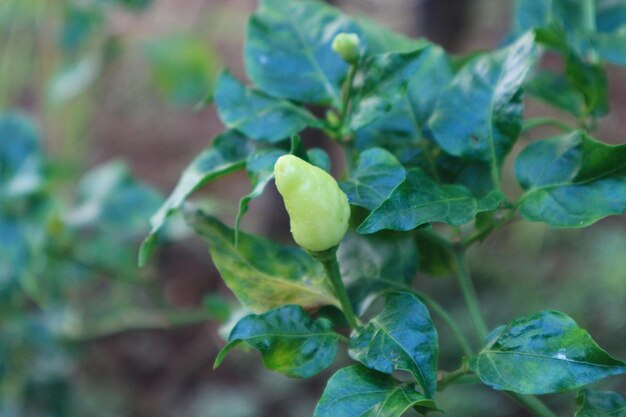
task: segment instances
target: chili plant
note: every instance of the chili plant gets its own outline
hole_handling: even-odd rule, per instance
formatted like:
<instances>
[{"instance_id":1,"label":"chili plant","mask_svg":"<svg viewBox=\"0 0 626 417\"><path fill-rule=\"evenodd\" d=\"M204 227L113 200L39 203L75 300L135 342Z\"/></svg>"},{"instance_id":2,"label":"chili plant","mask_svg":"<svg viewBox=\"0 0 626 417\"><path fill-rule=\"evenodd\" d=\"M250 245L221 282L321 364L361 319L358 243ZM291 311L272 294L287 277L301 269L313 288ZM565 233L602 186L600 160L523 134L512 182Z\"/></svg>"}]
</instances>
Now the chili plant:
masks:
<instances>
[{"instance_id":1,"label":"chili plant","mask_svg":"<svg viewBox=\"0 0 626 417\"><path fill-rule=\"evenodd\" d=\"M218 81L213 99L220 117L228 129L192 162L163 206L151 219L152 231L141 249L140 262L145 263L169 215L183 208L188 224L209 243L210 254L225 283L245 307L255 312L239 320L215 363L216 367L240 344L259 350L266 367L295 378L310 378L332 365L340 345L344 343L354 364L339 370L330 378L314 413L315 417L399 416L412 409L424 414L439 411L436 393L471 376L518 401L537 417L556 416L536 395L578 390L579 416L623 415L626 398L620 394L581 389L597 381L626 372L626 364L607 353L567 314L548 310L521 317L494 329L484 318L466 261L466 251L515 219L541 222L556 228L581 228L626 210L626 145L610 146L590 136L599 118L608 112L606 62L626 65L626 1L517 1L513 30L499 49L451 58L439 45L402 36L365 19L353 18L322 2L310 0L263 0L248 22L245 57L249 86L225 70ZM285 246L242 232L239 226L251 200L261 195L275 176L290 216L294 239L303 247ZM440 269L455 272L476 334L472 342L443 307L415 285L418 251L426 263L436 258ZM185 203L190 195L207 183L238 170L247 170L252 190L241 199L234 228ZM349 231L344 235L347 211L329 170L329 156L319 149L306 149L298 135L305 129L317 130L344 149L345 171L337 181L351 208ZM572 116L567 119L544 117L524 120L525 91ZM504 161L516 145L523 148L515 160L515 176L523 192L516 196L502 187ZM457 342L463 353L457 370L445 371L438 367L439 344ZM521 133L545 124L559 130L557 135L518 145ZM439 315L456 340L440 340L430 314ZM563 72L542 69L546 53L563 61ZM328 306L343 311L343 319L324 314Z\"/></svg>"}]
</instances>

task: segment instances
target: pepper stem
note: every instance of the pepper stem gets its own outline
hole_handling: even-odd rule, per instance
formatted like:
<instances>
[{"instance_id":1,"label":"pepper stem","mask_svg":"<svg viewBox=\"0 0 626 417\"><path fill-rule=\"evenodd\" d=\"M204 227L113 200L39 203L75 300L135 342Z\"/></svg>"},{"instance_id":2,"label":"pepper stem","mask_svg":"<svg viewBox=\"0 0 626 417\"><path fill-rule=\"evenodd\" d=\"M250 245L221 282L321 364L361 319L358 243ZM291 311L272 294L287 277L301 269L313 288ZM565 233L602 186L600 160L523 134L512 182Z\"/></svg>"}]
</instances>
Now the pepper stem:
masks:
<instances>
[{"instance_id":1,"label":"pepper stem","mask_svg":"<svg viewBox=\"0 0 626 417\"><path fill-rule=\"evenodd\" d=\"M359 325L358 320L348 297L348 295L342 280L336 254L338 246L322 251L309 251L312 257L322 263L327 276L332 286L336 296L339 299L343 313L350 327L354 329Z\"/></svg>"}]
</instances>

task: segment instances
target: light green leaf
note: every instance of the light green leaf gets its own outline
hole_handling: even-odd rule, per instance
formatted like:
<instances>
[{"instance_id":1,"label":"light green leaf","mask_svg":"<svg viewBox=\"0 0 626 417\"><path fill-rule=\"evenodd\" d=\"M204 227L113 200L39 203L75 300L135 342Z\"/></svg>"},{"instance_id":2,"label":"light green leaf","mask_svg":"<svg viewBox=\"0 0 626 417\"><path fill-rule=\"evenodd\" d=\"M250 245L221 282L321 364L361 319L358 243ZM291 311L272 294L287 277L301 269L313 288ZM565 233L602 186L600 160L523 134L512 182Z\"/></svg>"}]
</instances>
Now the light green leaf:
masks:
<instances>
[{"instance_id":1,"label":"light green leaf","mask_svg":"<svg viewBox=\"0 0 626 417\"><path fill-rule=\"evenodd\" d=\"M181 208L186 199L195 191L207 183L227 174L245 167L245 161L253 150L253 146L243 137L234 131L228 131L215 138L212 146L201 153L194 160L184 171L177 185L167 199L150 220L151 230L141 247L139 258L139 264L144 265L147 261L156 244L157 234L164 225L170 215Z\"/></svg>"},{"instance_id":2,"label":"light green leaf","mask_svg":"<svg viewBox=\"0 0 626 417\"><path fill-rule=\"evenodd\" d=\"M228 352L241 343L245 343L261 352L266 367L291 377L300 378L308 378L315 375L332 364L337 352L338 342L338 334L332 331L332 323L324 319L313 320L299 305L286 305L259 315L253 314L245 317L238 322L231 332L228 343L217 356L215 363L215 367L219 366Z\"/></svg>"},{"instance_id":3,"label":"light green leaf","mask_svg":"<svg viewBox=\"0 0 626 417\"><path fill-rule=\"evenodd\" d=\"M577 117L581 116L585 110L585 99L581 92L576 89L569 81L565 75L555 73L550 71L545 70L533 74L527 82L525 86L525 91L529 94L545 102L570 113Z\"/></svg>"},{"instance_id":4,"label":"light green leaf","mask_svg":"<svg viewBox=\"0 0 626 417\"><path fill-rule=\"evenodd\" d=\"M476 199L468 189L459 185L440 185L421 169L415 168L407 172L405 181L394 190L386 201L373 211L357 229L359 233L368 234L384 229L404 231L411 230L423 224L431 222L443 222L454 225L460 225L472 221L478 212L496 209L504 199L502 193L495 191L480 199Z\"/></svg>"},{"instance_id":5,"label":"light green leaf","mask_svg":"<svg viewBox=\"0 0 626 417\"><path fill-rule=\"evenodd\" d=\"M626 397L616 392L604 391L597 391L585 389L579 392L577 399L577 403L579 408L574 417L626 417Z\"/></svg>"},{"instance_id":6,"label":"light green leaf","mask_svg":"<svg viewBox=\"0 0 626 417\"><path fill-rule=\"evenodd\" d=\"M389 376L366 368L361 365L357 365L341 369L331 377L315 410L314 417L401 417L409 408L414 408L421 412L437 410L434 402L416 391L412 384L401 383Z\"/></svg>"},{"instance_id":7,"label":"light green leaf","mask_svg":"<svg viewBox=\"0 0 626 417\"><path fill-rule=\"evenodd\" d=\"M597 141L580 131L531 144L519 155L516 166L516 173L519 182L526 191L518 203L524 216L533 221L541 221L556 227L585 227L608 215L618 215L626 211L626 145L610 146Z\"/></svg>"},{"instance_id":8,"label":"light green leaf","mask_svg":"<svg viewBox=\"0 0 626 417\"><path fill-rule=\"evenodd\" d=\"M351 117L350 126L353 130L357 130L386 114L393 106L397 102L405 97L408 85L424 60L427 53L427 46L413 51L404 53L393 52L375 55L367 59L363 65L363 71L364 81L354 100L353 109Z\"/></svg>"},{"instance_id":9,"label":"light green leaf","mask_svg":"<svg viewBox=\"0 0 626 417\"><path fill-rule=\"evenodd\" d=\"M484 383L495 389L512 391L523 394L544 394L562 392L575 389L613 375L626 373L626 364L613 358L596 344L588 333L582 329L569 317L563 313L552 311L543 311L531 316L516 319L491 338L485 348L468 362L470 367Z\"/></svg>"},{"instance_id":10,"label":"light green leaf","mask_svg":"<svg viewBox=\"0 0 626 417\"><path fill-rule=\"evenodd\" d=\"M379 148L372 148L362 153L359 157L356 168L351 174L349 179L340 183L341 188L346 194L350 203L364 207L369 210L373 210L386 200L390 194L398 185L404 181L406 172L402 166L394 156L386 150Z\"/></svg>"},{"instance_id":11,"label":"light green leaf","mask_svg":"<svg viewBox=\"0 0 626 417\"><path fill-rule=\"evenodd\" d=\"M362 363L369 368L391 375L395 370L402 370L410 372L423 389L427 397L433 398L437 387L437 371L439 350L437 333L426 307L412 294L405 292L395 292L389 294L386 298L384 309L366 325L358 328L351 334L349 354L352 358Z\"/></svg>"},{"instance_id":12,"label":"light green leaf","mask_svg":"<svg viewBox=\"0 0 626 417\"><path fill-rule=\"evenodd\" d=\"M535 61L534 34L528 33L509 46L490 54L481 55L464 66L455 76L452 82L440 96L430 121L430 125L435 141L449 154L471 161L484 162L490 166L492 178L498 185L500 166L521 132L523 117L522 85L528 72Z\"/></svg>"},{"instance_id":13,"label":"light green leaf","mask_svg":"<svg viewBox=\"0 0 626 417\"><path fill-rule=\"evenodd\" d=\"M341 272L349 297L359 314L363 314L375 298L385 291L409 288L416 275L420 257L412 236L406 234L389 232L372 235L360 235L352 233L348 233L339 247L337 254Z\"/></svg>"},{"instance_id":14,"label":"light green leaf","mask_svg":"<svg viewBox=\"0 0 626 417\"><path fill-rule=\"evenodd\" d=\"M258 312L266 311L287 304L297 304L307 308L328 305L338 305L321 264L312 259L304 250L296 247L283 246L264 239L241 233L237 247L234 243L234 231L215 219L198 211L186 213L187 222L208 244L212 259L226 284L244 306Z\"/></svg>"},{"instance_id":15,"label":"light green leaf","mask_svg":"<svg viewBox=\"0 0 626 417\"><path fill-rule=\"evenodd\" d=\"M248 74L253 83L272 96L308 103L330 105L338 108L340 104L340 86L347 73L348 65L332 50L331 45L335 35L342 32L359 33L359 28L350 20L335 9L320 1L310 0L293 1L275 0L262 0L259 10L249 20L245 52L245 61Z\"/></svg>"},{"instance_id":16,"label":"light green leaf","mask_svg":"<svg viewBox=\"0 0 626 417\"><path fill-rule=\"evenodd\" d=\"M286 139L306 128L319 125L316 119L305 108L297 106L288 101L275 98L257 90L247 87L225 70L218 80L214 98L220 118L228 128L235 129L253 139L275 142Z\"/></svg>"},{"instance_id":17,"label":"light green leaf","mask_svg":"<svg viewBox=\"0 0 626 417\"><path fill-rule=\"evenodd\" d=\"M410 52L430 45L425 39L413 39L401 34L381 25L377 22L366 17L358 17L357 22L363 33L365 45L365 51L367 55L379 54L391 52Z\"/></svg>"}]
</instances>

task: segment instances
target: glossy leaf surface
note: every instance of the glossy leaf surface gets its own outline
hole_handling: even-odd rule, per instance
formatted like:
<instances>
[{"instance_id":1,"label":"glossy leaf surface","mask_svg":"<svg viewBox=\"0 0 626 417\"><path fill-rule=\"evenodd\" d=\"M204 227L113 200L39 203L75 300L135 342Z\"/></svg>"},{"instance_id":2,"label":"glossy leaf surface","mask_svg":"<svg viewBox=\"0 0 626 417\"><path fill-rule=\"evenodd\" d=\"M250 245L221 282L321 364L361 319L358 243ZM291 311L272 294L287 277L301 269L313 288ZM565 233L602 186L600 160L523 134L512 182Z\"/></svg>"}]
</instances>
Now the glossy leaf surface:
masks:
<instances>
[{"instance_id":1,"label":"glossy leaf surface","mask_svg":"<svg viewBox=\"0 0 626 417\"><path fill-rule=\"evenodd\" d=\"M329 381L315 410L314 417L401 417L409 408L415 408L422 412L436 410L434 402L416 391L412 385L399 383L390 376L368 369L360 365L340 369Z\"/></svg>"},{"instance_id":2,"label":"glossy leaf surface","mask_svg":"<svg viewBox=\"0 0 626 417\"><path fill-rule=\"evenodd\" d=\"M413 229L423 224L431 222L443 222L454 225L460 225L472 221L476 214L482 211L493 210L503 201L503 195L498 192L494 192L481 199L476 199L467 188L457 185L440 185L421 169L415 168L407 172L405 181L394 190L386 201L373 211L357 229L359 233L372 233L384 229L405 231Z\"/></svg>"},{"instance_id":3,"label":"glossy leaf surface","mask_svg":"<svg viewBox=\"0 0 626 417\"><path fill-rule=\"evenodd\" d=\"M573 132L572 134L560 136L531 144L518 157L516 168L517 179L526 191L518 203L524 216L533 221L541 221L556 227L585 227L604 217L623 213L626 209L626 145L610 146L597 141L582 132Z\"/></svg>"},{"instance_id":4,"label":"glossy leaf surface","mask_svg":"<svg viewBox=\"0 0 626 417\"><path fill-rule=\"evenodd\" d=\"M287 304L297 304L307 308L330 304L338 305L321 265L300 248L283 246L255 236L240 233L238 247L234 243L234 231L212 217L198 211L186 214L187 223L208 242L212 259L226 284L244 306L258 312L262 312Z\"/></svg>"},{"instance_id":5,"label":"glossy leaf surface","mask_svg":"<svg viewBox=\"0 0 626 417\"><path fill-rule=\"evenodd\" d=\"M485 384L497 390L507 390L525 394L542 394L562 392L575 389L613 375L626 373L626 364L612 357L598 346L587 332L579 327L572 319L563 313L552 311L544 311L533 315L517 319L491 336L486 347L476 356L470 360L469 365Z\"/></svg>"},{"instance_id":6,"label":"glossy leaf surface","mask_svg":"<svg viewBox=\"0 0 626 417\"><path fill-rule=\"evenodd\" d=\"M463 67L440 97L430 120L430 126L435 140L447 153L472 161L480 161L490 165L494 179L498 176L500 165L517 139L521 130L523 111L521 88L527 74L535 60L534 34L528 33L509 46L493 53L480 56Z\"/></svg>"},{"instance_id":7,"label":"glossy leaf surface","mask_svg":"<svg viewBox=\"0 0 626 417\"><path fill-rule=\"evenodd\" d=\"M351 204L358 205L373 210L381 204L399 184L403 182L406 174L405 170L397 159L392 154L385 150L380 148L372 148L360 154L355 170L351 174L350 178L339 185L346 194Z\"/></svg>"},{"instance_id":8,"label":"glossy leaf surface","mask_svg":"<svg viewBox=\"0 0 626 417\"><path fill-rule=\"evenodd\" d=\"M181 208L186 199L195 191L203 185L224 175L245 167L245 162L253 148L245 138L233 131L228 131L215 138L212 146L201 153L194 160L184 171L178 183L167 199L150 220L151 228L150 234L143 243L139 257L140 266L146 263L156 243L156 235L164 225L168 217L175 211Z\"/></svg>"},{"instance_id":9,"label":"glossy leaf surface","mask_svg":"<svg viewBox=\"0 0 626 417\"><path fill-rule=\"evenodd\" d=\"M266 367L291 377L302 378L307 378L315 375L332 364L337 352L338 340L338 334L332 331L332 324L324 319L313 320L299 305L286 305L259 315L252 314L245 317L238 322L231 332L228 343L217 356L215 363L216 368L230 351L242 342L258 350L261 354Z\"/></svg>"},{"instance_id":10,"label":"glossy leaf surface","mask_svg":"<svg viewBox=\"0 0 626 417\"><path fill-rule=\"evenodd\" d=\"M342 32L359 33L358 27L346 17L333 8L320 1L310 0L295 1L273 0L263 0L258 11L249 20L245 52L245 61L248 74L251 80L264 91L276 97L285 98L301 102L320 104L328 104L338 108L340 101L340 86L347 73L348 65L332 50L331 45L335 35Z\"/></svg>"},{"instance_id":11,"label":"glossy leaf surface","mask_svg":"<svg viewBox=\"0 0 626 417\"><path fill-rule=\"evenodd\" d=\"M374 299L385 291L402 289L410 286L416 275L420 257L415 245L411 236L406 234L392 233L369 235L359 235L352 233L348 233L339 247L337 254L342 276L351 301L360 314L364 313Z\"/></svg>"},{"instance_id":12,"label":"glossy leaf surface","mask_svg":"<svg viewBox=\"0 0 626 417\"><path fill-rule=\"evenodd\" d=\"M247 87L228 72L224 72L219 78L214 99L221 119L227 127L241 132L249 138L274 142L286 139L306 128L317 124L316 119L305 109L295 105L288 101L272 97L252 88Z\"/></svg>"},{"instance_id":13,"label":"glossy leaf surface","mask_svg":"<svg viewBox=\"0 0 626 417\"><path fill-rule=\"evenodd\" d=\"M385 373L390 374L397 370L409 371L423 389L427 397L433 398L437 385L437 372L439 348L436 329L434 327L427 309L414 295L406 292L393 292L386 297L384 309L366 325L358 328L351 334L349 354L352 358L362 363L369 368Z\"/></svg>"},{"instance_id":14,"label":"glossy leaf surface","mask_svg":"<svg viewBox=\"0 0 626 417\"><path fill-rule=\"evenodd\" d=\"M425 47L411 52L401 53L394 52L383 54L375 55L366 60L363 66L364 79L363 84L356 97L350 125L353 130L357 130L382 116L390 110L394 104L404 98L409 84L427 54Z\"/></svg>"},{"instance_id":15,"label":"glossy leaf surface","mask_svg":"<svg viewBox=\"0 0 626 417\"><path fill-rule=\"evenodd\" d=\"M579 408L574 417L626 417L626 397L616 392L604 391L599 391L584 389L579 392L577 399Z\"/></svg>"}]
</instances>

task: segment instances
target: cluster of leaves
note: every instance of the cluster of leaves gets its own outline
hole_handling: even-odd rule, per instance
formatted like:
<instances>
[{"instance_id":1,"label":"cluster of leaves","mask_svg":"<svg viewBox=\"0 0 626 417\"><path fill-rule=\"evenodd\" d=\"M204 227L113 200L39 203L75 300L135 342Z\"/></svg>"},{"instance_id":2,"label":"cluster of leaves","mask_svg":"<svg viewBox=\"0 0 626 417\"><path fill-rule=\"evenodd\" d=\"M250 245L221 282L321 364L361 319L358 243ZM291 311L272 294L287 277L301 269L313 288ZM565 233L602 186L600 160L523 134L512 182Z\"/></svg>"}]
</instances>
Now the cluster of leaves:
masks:
<instances>
[{"instance_id":1,"label":"cluster of leaves","mask_svg":"<svg viewBox=\"0 0 626 417\"><path fill-rule=\"evenodd\" d=\"M186 210L187 223L208 242L211 255L224 280L242 304L256 312L238 322L216 364L235 346L244 343L260 351L266 367L293 377L309 378L332 364L340 341L347 341L349 357L360 364L341 369L330 379L315 412L315 417L376 415L399 416L411 408L423 413L437 409L434 394L459 376L474 373L490 388L521 394L545 394L574 390L609 376L626 373L626 364L608 355L571 318L561 312L545 311L519 318L480 337L483 349L476 353L466 344L463 364L458 372L438 374L439 339L428 310L445 315L433 300L411 288L417 271L466 273L462 261L464 250L519 214L523 218L562 228L578 228L626 211L626 145L609 146L588 135L596 120L608 111L606 78L603 60L625 64L626 2L612 1L517 1L515 29L504 47L455 60L436 44L404 37L363 19L354 19L316 0L263 0L249 20L245 50L246 71L252 83L248 86L225 71L218 80L214 100L219 116L228 128L186 168L176 188L151 220L152 230L141 249L140 262L145 263L169 215L181 209L189 196L204 185L234 171L247 170L252 191L242 198L234 230L198 210ZM329 157L320 149L305 150L297 135L306 128L320 131L344 148L347 168L340 184L353 207L354 229L339 247L338 258L346 289L363 323L352 330L349 339L336 331L346 324L323 312L340 304L320 264L300 248L283 246L239 231L239 223L251 199L260 196L272 179L275 159L290 152L328 171ZM524 193L514 199L502 191L503 164L524 130L544 123L557 125L565 133L528 144L519 154L514 173ZM580 391L578 416L623 413L624 397L614 393ZM575 116L581 128L547 118L524 120L524 90ZM330 48L334 36L344 31L360 36L361 60L350 67ZM546 51L555 51L565 64L563 74L541 69L540 62ZM384 295L383 310L371 313L372 300ZM317 118L311 108L327 110L325 118ZM395 379L396 371L406 371L411 378Z\"/></svg>"},{"instance_id":2,"label":"cluster of leaves","mask_svg":"<svg viewBox=\"0 0 626 417\"><path fill-rule=\"evenodd\" d=\"M94 168L79 181L76 192L68 198L67 182L54 163L46 158L40 136L32 120L20 113L0 113L0 340L0 415L40 415L45 412L66 415L72 392L68 376L74 366L74 351L68 343L80 336L86 330L95 331L96 319L116 308L102 283L114 280L125 284L125 290L140 281L133 254L138 237L146 232L145 217L157 208L162 199L153 189L134 180L125 166L116 161Z\"/></svg>"}]
</instances>

